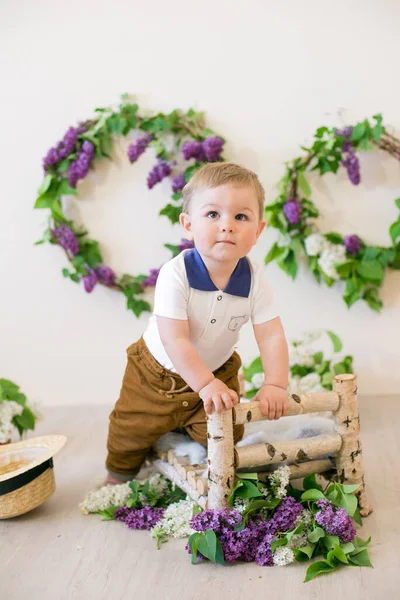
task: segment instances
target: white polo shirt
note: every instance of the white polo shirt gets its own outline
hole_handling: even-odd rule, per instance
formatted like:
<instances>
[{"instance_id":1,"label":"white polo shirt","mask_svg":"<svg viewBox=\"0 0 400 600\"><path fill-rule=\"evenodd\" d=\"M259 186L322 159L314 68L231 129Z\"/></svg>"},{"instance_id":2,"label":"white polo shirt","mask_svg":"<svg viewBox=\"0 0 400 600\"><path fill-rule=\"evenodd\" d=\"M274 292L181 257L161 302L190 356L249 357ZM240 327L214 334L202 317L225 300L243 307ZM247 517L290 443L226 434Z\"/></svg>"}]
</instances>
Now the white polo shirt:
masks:
<instances>
[{"instance_id":1,"label":"white polo shirt","mask_svg":"<svg viewBox=\"0 0 400 600\"><path fill-rule=\"evenodd\" d=\"M153 313L143 335L144 341L155 358L162 366L176 373L176 371L161 342L156 319L157 315L180 320L189 320L190 339L205 364L213 371L220 367L232 354L238 341L240 328L250 320L254 324L260 324L279 316L274 300L271 288L265 277L262 267L253 262L248 256L240 259L225 289L220 291L212 281L203 261L196 248L183 250L179 255L162 266L156 283Z\"/></svg>"}]
</instances>

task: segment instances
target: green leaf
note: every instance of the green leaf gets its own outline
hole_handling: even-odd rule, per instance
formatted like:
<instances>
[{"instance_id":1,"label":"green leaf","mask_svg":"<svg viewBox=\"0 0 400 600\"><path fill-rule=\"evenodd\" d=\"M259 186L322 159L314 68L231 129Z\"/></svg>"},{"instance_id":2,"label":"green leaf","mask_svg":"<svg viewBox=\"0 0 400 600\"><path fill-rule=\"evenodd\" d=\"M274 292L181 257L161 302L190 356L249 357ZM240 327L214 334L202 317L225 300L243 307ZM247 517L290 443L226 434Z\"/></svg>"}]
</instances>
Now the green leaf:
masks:
<instances>
[{"instance_id":1,"label":"green leaf","mask_svg":"<svg viewBox=\"0 0 400 600\"><path fill-rule=\"evenodd\" d=\"M309 566L306 572L306 576L303 582L307 582L313 579L319 575L333 571L336 567L330 566L328 562L324 560L314 562L314 563Z\"/></svg>"},{"instance_id":2,"label":"green leaf","mask_svg":"<svg viewBox=\"0 0 400 600\"><path fill-rule=\"evenodd\" d=\"M395 203L397 207L400 211L400 198L397 198L395 201Z\"/></svg>"},{"instance_id":3,"label":"green leaf","mask_svg":"<svg viewBox=\"0 0 400 600\"><path fill-rule=\"evenodd\" d=\"M325 234L325 237L326 239L334 244L338 245L342 245L343 243L343 237L341 234L333 232Z\"/></svg>"},{"instance_id":4,"label":"green leaf","mask_svg":"<svg viewBox=\"0 0 400 600\"><path fill-rule=\"evenodd\" d=\"M267 264L272 261L280 257L287 249L287 247L283 246L278 247L277 243L274 243L274 244L269 251L266 257L265 258L264 263Z\"/></svg>"},{"instance_id":5,"label":"green leaf","mask_svg":"<svg viewBox=\"0 0 400 600\"><path fill-rule=\"evenodd\" d=\"M60 196L63 195L77 195L77 191L74 187L73 189L69 184L67 179L62 179L58 189L58 193Z\"/></svg>"},{"instance_id":6,"label":"green leaf","mask_svg":"<svg viewBox=\"0 0 400 600\"><path fill-rule=\"evenodd\" d=\"M2 379L0 379L0 383L1 389L0 399L8 399L13 400L13 396L18 393L19 389L20 389L19 386L10 380Z\"/></svg>"},{"instance_id":7,"label":"green leaf","mask_svg":"<svg viewBox=\"0 0 400 600\"><path fill-rule=\"evenodd\" d=\"M90 267L94 269L97 265L103 263L103 259L100 250L98 241L86 239L80 241L80 253L85 261Z\"/></svg>"},{"instance_id":8,"label":"green leaf","mask_svg":"<svg viewBox=\"0 0 400 600\"><path fill-rule=\"evenodd\" d=\"M332 551L331 551L337 559L341 562L345 564L348 564L348 559L345 553L342 548L338 545L337 546L336 545Z\"/></svg>"},{"instance_id":9,"label":"green leaf","mask_svg":"<svg viewBox=\"0 0 400 600\"><path fill-rule=\"evenodd\" d=\"M354 260L350 260L336 266L336 270L339 275L342 279L346 279L352 272L355 265L355 261Z\"/></svg>"},{"instance_id":10,"label":"green leaf","mask_svg":"<svg viewBox=\"0 0 400 600\"><path fill-rule=\"evenodd\" d=\"M400 220L398 220L398 221L392 224L389 230L389 232L393 242L393 244L396 244L397 238L400 237Z\"/></svg>"},{"instance_id":11,"label":"green leaf","mask_svg":"<svg viewBox=\"0 0 400 600\"><path fill-rule=\"evenodd\" d=\"M351 553L355 548L354 544L351 542L347 542L349 543L342 543L340 546L344 553L347 554Z\"/></svg>"},{"instance_id":12,"label":"green leaf","mask_svg":"<svg viewBox=\"0 0 400 600\"><path fill-rule=\"evenodd\" d=\"M294 548L293 550L295 554L296 558L299 562L303 562L307 561L311 559L316 546L316 544L309 544L305 546L303 546L300 548Z\"/></svg>"},{"instance_id":13,"label":"green leaf","mask_svg":"<svg viewBox=\"0 0 400 600\"><path fill-rule=\"evenodd\" d=\"M13 422L18 425L21 429L28 430L33 430L35 426L35 417L32 412L29 408L25 406L23 411L21 415L17 415L13 418Z\"/></svg>"},{"instance_id":14,"label":"green leaf","mask_svg":"<svg viewBox=\"0 0 400 600\"><path fill-rule=\"evenodd\" d=\"M127 305L128 309L133 311L136 317L140 316L142 312L150 312L151 308L148 302L142 300L138 300L134 298L130 297L132 298L128 298Z\"/></svg>"},{"instance_id":15,"label":"green leaf","mask_svg":"<svg viewBox=\"0 0 400 600\"><path fill-rule=\"evenodd\" d=\"M357 264L356 269L359 275L365 280L369 282L381 284L384 276L384 269L380 262L376 260L372 260L364 261L364 260ZM399 229L399 236L400 234L400 227Z\"/></svg>"},{"instance_id":16,"label":"green leaf","mask_svg":"<svg viewBox=\"0 0 400 600\"><path fill-rule=\"evenodd\" d=\"M208 541L206 537L206 534L202 535L195 540L195 542L198 551L206 558L213 562L214 562L212 554L208 544ZM214 531L212 533L215 535Z\"/></svg>"},{"instance_id":17,"label":"green leaf","mask_svg":"<svg viewBox=\"0 0 400 600\"><path fill-rule=\"evenodd\" d=\"M349 562L355 565L360 566L367 566L371 567L373 566L370 560L367 549L363 549L362 551L356 554L350 554L348 557Z\"/></svg>"},{"instance_id":18,"label":"green leaf","mask_svg":"<svg viewBox=\"0 0 400 600\"><path fill-rule=\"evenodd\" d=\"M358 123L354 128L351 135L351 141L355 141L356 142L360 140L364 135L366 131L366 127L365 123Z\"/></svg>"},{"instance_id":19,"label":"green leaf","mask_svg":"<svg viewBox=\"0 0 400 600\"><path fill-rule=\"evenodd\" d=\"M308 536L308 540L312 543L317 543L321 538L325 537L325 531L321 527L317 527L313 530L312 530Z\"/></svg>"},{"instance_id":20,"label":"green leaf","mask_svg":"<svg viewBox=\"0 0 400 600\"><path fill-rule=\"evenodd\" d=\"M53 175L49 174L47 174L44 178L42 183L38 190L38 195L41 196L46 193L50 186L53 180Z\"/></svg>"},{"instance_id":21,"label":"green leaf","mask_svg":"<svg viewBox=\"0 0 400 600\"><path fill-rule=\"evenodd\" d=\"M184 171L185 178L186 184L190 179L199 169L202 166L201 163L195 163L195 164L185 169L187 170Z\"/></svg>"},{"instance_id":22,"label":"green leaf","mask_svg":"<svg viewBox=\"0 0 400 600\"><path fill-rule=\"evenodd\" d=\"M188 540L189 549L190 549L192 555L192 559L191 560L192 564L196 564L197 555L197 551L196 540L202 535L199 533L194 533L192 534L191 534Z\"/></svg>"},{"instance_id":23,"label":"green leaf","mask_svg":"<svg viewBox=\"0 0 400 600\"><path fill-rule=\"evenodd\" d=\"M331 535L327 534L323 540L322 541L322 542L326 548L331 549L335 548L336 545L337 547L340 543L340 540L338 536Z\"/></svg>"},{"instance_id":24,"label":"green leaf","mask_svg":"<svg viewBox=\"0 0 400 600\"><path fill-rule=\"evenodd\" d=\"M329 488L325 491L325 495L328 500L333 500L337 497L338 493L338 489L337 489L336 485L333 484L329 486Z\"/></svg>"},{"instance_id":25,"label":"green leaf","mask_svg":"<svg viewBox=\"0 0 400 600\"><path fill-rule=\"evenodd\" d=\"M210 553L211 559L214 563L216 561L217 539L215 532L211 529L207 529L206 532L206 538L208 545Z\"/></svg>"},{"instance_id":26,"label":"green leaf","mask_svg":"<svg viewBox=\"0 0 400 600\"><path fill-rule=\"evenodd\" d=\"M330 331L327 330L326 332L331 339L333 343L334 350L335 354L336 352L340 352L342 349L342 343L340 339L334 332Z\"/></svg>"},{"instance_id":27,"label":"green leaf","mask_svg":"<svg viewBox=\"0 0 400 600\"><path fill-rule=\"evenodd\" d=\"M181 200L183 196L182 192L176 192L171 195L171 198L175 201Z\"/></svg>"},{"instance_id":28,"label":"green leaf","mask_svg":"<svg viewBox=\"0 0 400 600\"><path fill-rule=\"evenodd\" d=\"M354 511L353 519L358 525L362 526L362 519L358 506L357 507L357 508L355 512Z\"/></svg>"},{"instance_id":29,"label":"green leaf","mask_svg":"<svg viewBox=\"0 0 400 600\"><path fill-rule=\"evenodd\" d=\"M240 479L243 479L254 480L258 481L258 474L256 473L236 473L236 477Z\"/></svg>"},{"instance_id":30,"label":"green leaf","mask_svg":"<svg viewBox=\"0 0 400 600\"><path fill-rule=\"evenodd\" d=\"M361 484L351 484L347 485L343 484L342 487L344 493L347 494L353 493L357 490L359 489Z\"/></svg>"},{"instance_id":31,"label":"green leaf","mask_svg":"<svg viewBox=\"0 0 400 600\"><path fill-rule=\"evenodd\" d=\"M303 483L303 489L306 490L312 489L316 489L322 492L322 487L317 483L315 474L312 474L305 477L304 476Z\"/></svg>"},{"instance_id":32,"label":"green leaf","mask_svg":"<svg viewBox=\"0 0 400 600\"><path fill-rule=\"evenodd\" d=\"M262 497L263 495L259 490L256 485L246 480L241 481L242 484L236 492L236 496L243 498L253 498Z\"/></svg>"},{"instance_id":33,"label":"green leaf","mask_svg":"<svg viewBox=\"0 0 400 600\"><path fill-rule=\"evenodd\" d=\"M104 521L111 520L115 520L114 514L118 507L119 506L113 506L100 511L98 511L95 513L103 517L102 520Z\"/></svg>"},{"instance_id":34,"label":"green leaf","mask_svg":"<svg viewBox=\"0 0 400 600\"><path fill-rule=\"evenodd\" d=\"M298 171L297 175L297 179L299 187L306 197L309 197L311 193L311 189L308 183L304 174L304 171Z\"/></svg>"},{"instance_id":35,"label":"green leaf","mask_svg":"<svg viewBox=\"0 0 400 600\"><path fill-rule=\"evenodd\" d=\"M182 207L180 206L175 206L171 204L169 204L161 210L159 214L160 216L164 215L168 217L172 224L178 223L179 221L179 216L182 211Z\"/></svg>"},{"instance_id":36,"label":"green leaf","mask_svg":"<svg viewBox=\"0 0 400 600\"><path fill-rule=\"evenodd\" d=\"M337 506L341 507L347 512L350 517L353 517L358 504L357 497L352 494L343 494L341 490L339 490L338 497L332 502Z\"/></svg>"},{"instance_id":37,"label":"green leaf","mask_svg":"<svg viewBox=\"0 0 400 600\"><path fill-rule=\"evenodd\" d=\"M301 495L301 502L310 501L315 501L326 497L324 495L321 490L315 489L310 489L306 491Z\"/></svg>"}]
</instances>

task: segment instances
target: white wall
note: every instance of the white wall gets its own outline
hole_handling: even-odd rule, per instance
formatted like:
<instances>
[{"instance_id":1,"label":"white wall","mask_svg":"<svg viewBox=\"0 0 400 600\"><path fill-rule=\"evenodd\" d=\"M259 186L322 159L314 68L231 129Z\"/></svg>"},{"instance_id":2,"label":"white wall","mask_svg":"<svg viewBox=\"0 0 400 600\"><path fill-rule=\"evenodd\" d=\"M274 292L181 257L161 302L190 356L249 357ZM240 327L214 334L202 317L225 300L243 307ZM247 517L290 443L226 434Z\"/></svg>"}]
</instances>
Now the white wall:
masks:
<instances>
[{"instance_id":1,"label":"white wall","mask_svg":"<svg viewBox=\"0 0 400 600\"><path fill-rule=\"evenodd\" d=\"M82 0L3 1L0 6L1 84L1 153L0 376L16 380L30 397L52 404L115 403L125 365L125 348L142 333L148 316L137 319L125 309L123 296L99 287L90 295L60 275L65 263L61 249L48 246L34 247L46 220L46 212L31 210L42 175L41 161L48 148L61 137L68 126L89 117L95 107L117 103L122 92L135 93L143 109L169 111L176 107L206 110L209 126L227 138L225 158L245 164L258 172L271 201L285 161L299 152L299 145L309 142L316 126L342 123L338 111L350 123L382 110L386 123L400 132L399 89L395 57L400 55L399 19L400 7L396 0L369 1L361 0L328 2L208 0L196 3L185 0L114 1ZM268 269L289 339L306 329L331 328L344 340L346 352L354 355L361 393L395 393L399 388L400 272L388 274L382 292L385 308L380 316L360 302L348 311L338 289L319 288L306 271L293 282L273 264ZM153 160L149 155L131 167L124 156L128 142L118 143L113 164L102 164L80 187L80 213L94 239L102 240L105 260L119 272L138 273L159 265L170 256L161 244L181 239L178 225L172 228L166 218L156 216L168 197L168 184L147 192L145 178ZM370 242L389 243L388 226L397 216L393 200L400 195L400 167L391 159L377 154L362 158L362 184L355 190L343 175L313 180L314 198L323 212L322 228L347 233L356 232ZM240 350L245 363L257 354L250 328L243 334ZM261 240L255 254L261 261L276 235L272 229Z\"/></svg>"}]
</instances>

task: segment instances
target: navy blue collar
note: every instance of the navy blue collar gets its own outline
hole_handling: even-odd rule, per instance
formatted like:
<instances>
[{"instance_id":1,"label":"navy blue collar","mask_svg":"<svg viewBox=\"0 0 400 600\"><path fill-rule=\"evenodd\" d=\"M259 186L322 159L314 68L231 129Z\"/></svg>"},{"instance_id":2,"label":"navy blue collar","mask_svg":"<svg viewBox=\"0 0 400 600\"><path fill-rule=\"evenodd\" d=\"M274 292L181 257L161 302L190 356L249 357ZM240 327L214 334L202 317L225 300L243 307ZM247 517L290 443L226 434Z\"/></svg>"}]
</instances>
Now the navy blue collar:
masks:
<instances>
[{"instance_id":1,"label":"navy blue collar","mask_svg":"<svg viewBox=\"0 0 400 600\"><path fill-rule=\"evenodd\" d=\"M185 253L184 259L187 276L190 287L203 291L218 291L218 289L212 281L209 274L206 266L196 248L192 248ZM248 298L251 286L251 271L247 258L243 257L239 261L230 278L228 285L223 291L228 294Z\"/></svg>"}]
</instances>

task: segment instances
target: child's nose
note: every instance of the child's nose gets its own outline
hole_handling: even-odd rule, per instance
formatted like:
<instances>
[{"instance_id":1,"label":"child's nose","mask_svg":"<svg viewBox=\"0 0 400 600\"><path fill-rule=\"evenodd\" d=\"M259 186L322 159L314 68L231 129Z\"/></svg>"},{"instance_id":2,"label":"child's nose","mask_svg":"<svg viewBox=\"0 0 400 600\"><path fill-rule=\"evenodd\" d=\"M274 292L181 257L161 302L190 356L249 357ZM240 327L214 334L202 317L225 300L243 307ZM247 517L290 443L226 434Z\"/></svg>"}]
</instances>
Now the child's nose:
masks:
<instances>
[{"instance_id":1,"label":"child's nose","mask_svg":"<svg viewBox=\"0 0 400 600\"><path fill-rule=\"evenodd\" d=\"M234 229L234 225L233 221L229 220L224 220L226 221L221 221L221 231L223 232L227 232L232 233Z\"/></svg>"}]
</instances>

